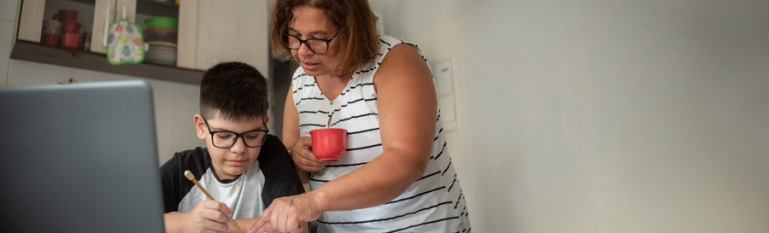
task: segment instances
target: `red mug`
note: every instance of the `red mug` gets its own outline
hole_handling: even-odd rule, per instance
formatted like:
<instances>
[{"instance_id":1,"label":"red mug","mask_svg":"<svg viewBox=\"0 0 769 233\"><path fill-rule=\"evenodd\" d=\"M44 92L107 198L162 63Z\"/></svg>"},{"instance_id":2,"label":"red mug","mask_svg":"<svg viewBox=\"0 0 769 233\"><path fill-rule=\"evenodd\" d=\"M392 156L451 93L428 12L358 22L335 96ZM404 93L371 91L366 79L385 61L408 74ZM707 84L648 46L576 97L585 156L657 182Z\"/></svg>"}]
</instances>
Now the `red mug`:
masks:
<instances>
[{"instance_id":1,"label":"red mug","mask_svg":"<svg viewBox=\"0 0 769 233\"><path fill-rule=\"evenodd\" d=\"M80 34L76 33L63 33L61 39L61 45L62 47L71 48L75 48L75 49L79 48L80 44Z\"/></svg>"},{"instance_id":2,"label":"red mug","mask_svg":"<svg viewBox=\"0 0 769 233\"><path fill-rule=\"evenodd\" d=\"M62 24L61 32L64 33L79 33L80 27L81 29L81 25L79 22L73 21L63 21Z\"/></svg>"},{"instance_id":3,"label":"red mug","mask_svg":"<svg viewBox=\"0 0 769 233\"><path fill-rule=\"evenodd\" d=\"M60 21L64 22L65 21L77 21L77 19L78 11L74 10L66 9L60 9L57 14L54 15L54 18L59 20Z\"/></svg>"},{"instance_id":4,"label":"red mug","mask_svg":"<svg viewBox=\"0 0 769 233\"><path fill-rule=\"evenodd\" d=\"M346 151L346 146L347 130L340 128L319 128L310 131L312 142L312 151L316 158L321 161L336 161L342 158Z\"/></svg>"},{"instance_id":5,"label":"red mug","mask_svg":"<svg viewBox=\"0 0 769 233\"><path fill-rule=\"evenodd\" d=\"M60 36L55 34L43 33L41 39L41 44L43 44L53 46L59 46L60 40Z\"/></svg>"}]
</instances>

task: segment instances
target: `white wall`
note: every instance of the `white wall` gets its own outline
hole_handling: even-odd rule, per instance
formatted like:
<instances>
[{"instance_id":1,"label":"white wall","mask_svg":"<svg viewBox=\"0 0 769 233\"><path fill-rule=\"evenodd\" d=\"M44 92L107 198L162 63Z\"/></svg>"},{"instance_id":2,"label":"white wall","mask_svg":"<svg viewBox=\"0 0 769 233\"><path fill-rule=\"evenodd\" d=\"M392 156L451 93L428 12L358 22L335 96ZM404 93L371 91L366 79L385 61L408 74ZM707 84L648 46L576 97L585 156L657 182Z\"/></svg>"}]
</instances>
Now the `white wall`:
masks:
<instances>
[{"instance_id":1,"label":"white wall","mask_svg":"<svg viewBox=\"0 0 769 233\"><path fill-rule=\"evenodd\" d=\"M543 1L539 0L495 1L429 0L371 0L372 7L383 15L386 33L418 43L430 61L453 60L459 131L449 134L449 148L467 198L474 232L583 232L587 233L704 232L769 232L769 95L768 46L769 7L767 1L747 0L720 1L666 0L611 1L606 0Z\"/></svg>"},{"instance_id":2,"label":"white wall","mask_svg":"<svg viewBox=\"0 0 769 233\"><path fill-rule=\"evenodd\" d=\"M67 82L69 78L73 78L76 82L90 82L133 79L140 79L140 77L127 76L81 69L17 60L9 59L15 37L16 27L18 19L20 0L0 0L0 88L19 86L53 84L61 82ZM187 84L150 79L146 79L152 87L153 93L158 143L159 163L163 163L172 157L174 152L193 148L197 146L205 146L205 143L196 137L193 121L193 115L198 113L199 86ZM84 4L69 1L70 7L77 7ZM50 5L61 4L61 2L54 2Z\"/></svg>"}]
</instances>

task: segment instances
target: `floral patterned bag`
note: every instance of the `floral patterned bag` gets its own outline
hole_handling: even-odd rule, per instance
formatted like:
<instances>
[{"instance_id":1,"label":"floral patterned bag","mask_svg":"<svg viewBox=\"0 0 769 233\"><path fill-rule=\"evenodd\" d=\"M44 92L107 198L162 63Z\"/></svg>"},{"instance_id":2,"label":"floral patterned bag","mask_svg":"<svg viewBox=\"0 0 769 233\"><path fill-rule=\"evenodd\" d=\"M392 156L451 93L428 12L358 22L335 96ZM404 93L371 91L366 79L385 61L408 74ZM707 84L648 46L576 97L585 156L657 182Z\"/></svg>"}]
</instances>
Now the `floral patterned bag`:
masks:
<instances>
[{"instance_id":1,"label":"floral patterned bag","mask_svg":"<svg viewBox=\"0 0 769 233\"><path fill-rule=\"evenodd\" d=\"M141 27L125 19L110 24L108 32L106 49L106 53L108 61L111 65L130 64L138 64L144 61L145 57L145 45Z\"/></svg>"}]
</instances>

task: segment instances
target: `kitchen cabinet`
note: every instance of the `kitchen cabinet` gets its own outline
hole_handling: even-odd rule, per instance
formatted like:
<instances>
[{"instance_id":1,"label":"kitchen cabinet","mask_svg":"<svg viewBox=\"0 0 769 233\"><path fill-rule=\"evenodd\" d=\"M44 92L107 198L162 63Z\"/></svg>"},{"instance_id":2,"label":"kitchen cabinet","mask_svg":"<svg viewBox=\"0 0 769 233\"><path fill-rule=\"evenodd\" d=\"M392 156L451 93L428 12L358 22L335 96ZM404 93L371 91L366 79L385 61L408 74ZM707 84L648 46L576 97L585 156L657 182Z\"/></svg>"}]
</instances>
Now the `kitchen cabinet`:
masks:
<instances>
[{"instance_id":1,"label":"kitchen cabinet","mask_svg":"<svg viewBox=\"0 0 769 233\"><path fill-rule=\"evenodd\" d=\"M104 43L107 23L108 23L106 17L109 16L108 22L111 23L123 18L123 8L125 8L126 20L140 24L142 23L136 21L136 12L137 0L95 0L93 14L93 21L91 30L92 34L92 45L90 49L91 52L101 53L105 53ZM109 10L109 15L106 14Z\"/></svg>"},{"instance_id":2,"label":"kitchen cabinet","mask_svg":"<svg viewBox=\"0 0 769 233\"><path fill-rule=\"evenodd\" d=\"M123 7L125 8L126 18L130 21L136 22L137 8L138 0L23 0L21 10L19 24L19 31L17 39L32 42L40 42L42 31L43 19L50 19L57 9L73 9L78 11L78 22L82 24L83 31L92 33L92 40L91 52L101 53L105 52L103 45L104 40L105 26L107 19L110 23L122 18ZM106 18L108 9L110 18ZM171 13L174 10L166 10ZM147 2L147 0L142 0L142 2Z\"/></svg>"},{"instance_id":3,"label":"kitchen cabinet","mask_svg":"<svg viewBox=\"0 0 769 233\"><path fill-rule=\"evenodd\" d=\"M204 70L219 62L226 61L241 61L256 67L266 78L268 75L268 62L270 53L269 36L269 4L267 0L234 0L222 1L198 0L198 16L197 51L196 68Z\"/></svg>"},{"instance_id":4,"label":"kitchen cabinet","mask_svg":"<svg viewBox=\"0 0 769 233\"><path fill-rule=\"evenodd\" d=\"M207 0L181 0L179 5L151 0L22 0L17 40L12 51L11 58L58 65L152 78L198 84L203 71L219 62L228 61L241 61L254 66L267 77L270 48L269 47L269 0L229 0L225 1ZM177 66L150 64L124 65L112 66L107 63L104 53L103 43L107 12L109 11L110 23L122 18L122 8L126 9L126 18L142 26L144 19L153 16L169 16L178 18ZM92 32L92 45L90 51L83 51L40 45L43 21L53 14L52 5L76 7L79 11L78 19L86 30ZM99 61L98 56L102 56L103 61Z\"/></svg>"}]
</instances>

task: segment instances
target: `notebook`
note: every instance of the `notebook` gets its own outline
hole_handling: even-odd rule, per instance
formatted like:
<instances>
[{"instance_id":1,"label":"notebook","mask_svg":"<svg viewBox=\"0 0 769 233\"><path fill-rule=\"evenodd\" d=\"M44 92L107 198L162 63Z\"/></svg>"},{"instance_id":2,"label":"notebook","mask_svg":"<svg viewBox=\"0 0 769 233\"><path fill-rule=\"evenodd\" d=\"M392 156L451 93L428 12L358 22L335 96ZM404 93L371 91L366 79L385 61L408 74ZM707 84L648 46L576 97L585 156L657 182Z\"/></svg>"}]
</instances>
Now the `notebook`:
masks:
<instances>
[{"instance_id":1,"label":"notebook","mask_svg":"<svg viewBox=\"0 0 769 233\"><path fill-rule=\"evenodd\" d=\"M109 82L37 86L0 89L0 179L3 232L164 232L162 195L159 172L151 87L144 81L117 81Z\"/></svg>"}]
</instances>

